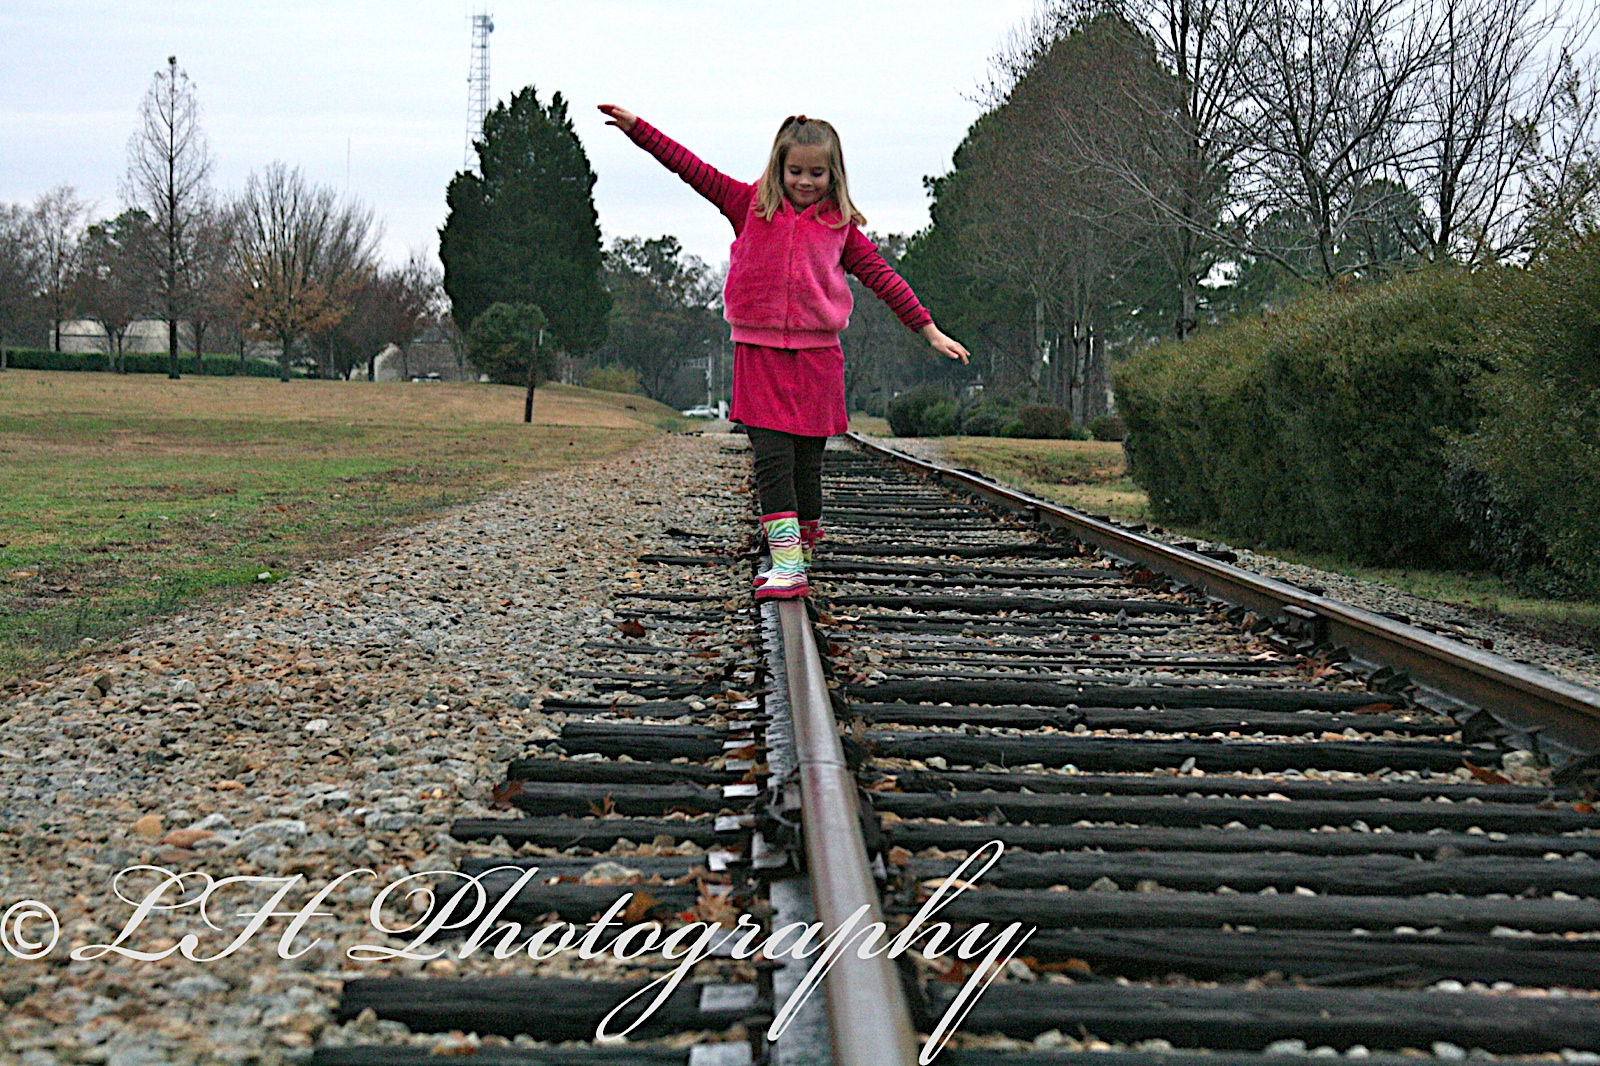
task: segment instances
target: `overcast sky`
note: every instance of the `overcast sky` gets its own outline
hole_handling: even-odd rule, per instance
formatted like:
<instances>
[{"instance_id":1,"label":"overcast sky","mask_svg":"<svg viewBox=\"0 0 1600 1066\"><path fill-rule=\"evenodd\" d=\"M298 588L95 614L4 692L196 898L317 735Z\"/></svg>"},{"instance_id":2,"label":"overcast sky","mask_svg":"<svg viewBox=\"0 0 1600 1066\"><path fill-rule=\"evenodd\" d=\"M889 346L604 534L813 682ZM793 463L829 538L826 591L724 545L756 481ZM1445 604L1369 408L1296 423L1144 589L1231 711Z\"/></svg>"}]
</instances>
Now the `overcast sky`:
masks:
<instances>
[{"instance_id":1,"label":"overcast sky","mask_svg":"<svg viewBox=\"0 0 1600 1066\"><path fill-rule=\"evenodd\" d=\"M0 11L0 200L27 201L59 182L72 184L106 216L119 210L118 185L141 97L171 53L198 87L220 189L238 189L249 171L279 159L340 190L347 189L373 206L386 225L385 255L398 261L413 247L434 251L446 184L464 160L471 3L415 0L242 3L3 0ZM616 102L650 119L714 165L746 181L757 177L778 122L796 111L827 118L840 129L855 198L876 231L909 233L927 222L922 176L942 172L978 108L970 101L1001 38L1034 10L1034 0L869 0L865 3L782 6L730 0L503 0L492 5L492 94L500 101L527 84L566 96L599 180L595 192L605 236L674 234L707 261L723 261L731 235L722 217L599 117L594 104Z\"/></svg>"}]
</instances>

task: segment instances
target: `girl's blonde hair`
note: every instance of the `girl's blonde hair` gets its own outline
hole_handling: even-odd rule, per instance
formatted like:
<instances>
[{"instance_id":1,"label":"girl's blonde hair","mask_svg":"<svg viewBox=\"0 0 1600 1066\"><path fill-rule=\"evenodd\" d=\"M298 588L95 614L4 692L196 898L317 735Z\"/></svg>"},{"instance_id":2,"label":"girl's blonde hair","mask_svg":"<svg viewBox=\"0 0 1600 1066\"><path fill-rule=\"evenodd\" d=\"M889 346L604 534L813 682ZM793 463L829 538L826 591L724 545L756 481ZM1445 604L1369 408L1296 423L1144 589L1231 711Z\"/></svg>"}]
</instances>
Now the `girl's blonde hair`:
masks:
<instances>
[{"instance_id":1,"label":"girl's blonde hair","mask_svg":"<svg viewBox=\"0 0 1600 1066\"><path fill-rule=\"evenodd\" d=\"M769 222L782 204L786 196L783 183L783 173L789 150L797 146L823 146L827 153L831 179L828 196L834 200L840 210L841 218L833 228L840 228L852 222L860 227L866 227L866 220L850 201L842 150L837 133L829 122L800 115L786 118L777 133L766 168L758 184L756 196L757 212Z\"/></svg>"}]
</instances>

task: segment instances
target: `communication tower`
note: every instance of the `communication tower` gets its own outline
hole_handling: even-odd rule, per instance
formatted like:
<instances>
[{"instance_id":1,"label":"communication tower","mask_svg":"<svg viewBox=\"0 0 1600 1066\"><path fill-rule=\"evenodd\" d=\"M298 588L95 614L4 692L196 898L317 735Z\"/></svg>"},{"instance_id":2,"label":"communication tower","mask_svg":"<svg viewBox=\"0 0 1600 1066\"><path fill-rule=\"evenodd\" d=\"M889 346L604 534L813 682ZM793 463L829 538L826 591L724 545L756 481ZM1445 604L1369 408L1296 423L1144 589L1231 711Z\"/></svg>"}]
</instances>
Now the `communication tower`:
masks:
<instances>
[{"instance_id":1,"label":"communication tower","mask_svg":"<svg viewBox=\"0 0 1600 1066\"><path fill-rule=\"evenodd\" d=\"M491 97L490 90L489 37L494 28L492 16L487 11L471 16L472 41L468 83L469 89L469 109L464 159L464 169L471 169L475 161L474 140L480 137Z\"/></svg>"}]
</instances>

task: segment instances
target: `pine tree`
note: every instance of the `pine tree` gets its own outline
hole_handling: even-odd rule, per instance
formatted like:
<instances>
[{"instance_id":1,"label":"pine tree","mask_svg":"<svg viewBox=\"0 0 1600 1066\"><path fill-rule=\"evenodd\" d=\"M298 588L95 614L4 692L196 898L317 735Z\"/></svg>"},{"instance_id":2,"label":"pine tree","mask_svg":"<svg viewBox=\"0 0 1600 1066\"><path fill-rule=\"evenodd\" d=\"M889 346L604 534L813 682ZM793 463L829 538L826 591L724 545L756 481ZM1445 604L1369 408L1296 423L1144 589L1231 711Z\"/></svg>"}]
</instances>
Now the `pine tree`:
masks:
<instances>
[{"instance_id":1,"label":"pine tree","mask_svg":"<svg viewBox=\"0 0 1600 1066\"><path fill-rule=\"evenodd\" d=\"M559 91L543 106L531 85L487 114L478 148L481 174L458 173L447 190L449 213L440 233L440 256L445 268L444 284L456 320L465 330L494 303L531 304L544 309L555 346L575 355L590 353L604 340L610 299L603 285L600 231L592 191L596 179Z\"/></svg>"}]
</instances>

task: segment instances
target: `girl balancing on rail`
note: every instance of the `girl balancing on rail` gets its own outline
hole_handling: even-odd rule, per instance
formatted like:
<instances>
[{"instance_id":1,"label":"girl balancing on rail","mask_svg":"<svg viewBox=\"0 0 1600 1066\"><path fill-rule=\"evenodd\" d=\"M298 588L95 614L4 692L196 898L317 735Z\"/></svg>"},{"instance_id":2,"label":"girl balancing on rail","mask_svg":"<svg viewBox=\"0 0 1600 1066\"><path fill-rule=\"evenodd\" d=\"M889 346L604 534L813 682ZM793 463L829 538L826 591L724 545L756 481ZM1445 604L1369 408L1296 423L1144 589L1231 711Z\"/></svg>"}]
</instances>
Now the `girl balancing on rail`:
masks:
<instances>
[{"instance_id":1,"label":"girl balancing on rail","mask_svg":"<svg viewBox=\"0 0 1600 1066\"><path fill-rule=\"evenodd\" d=\"M905 281L887 264L861 229L866 221L850 200L839 139L831 124L802 115L787 117L777 133L764 174L751 186L722 174L628 110L606 103L598 108L623 132L710 201L729 219L735 232L723 301L735 346L731 418L747 427L772 567L757 580L757 599L790 599L808 594L806 571L821 533L821 470L826 438L848 429L840 332L846 327L854 303L845 273L854 274L939 353L966 364L968 350L939 330Z\"/></svg>"}]
</instances>

